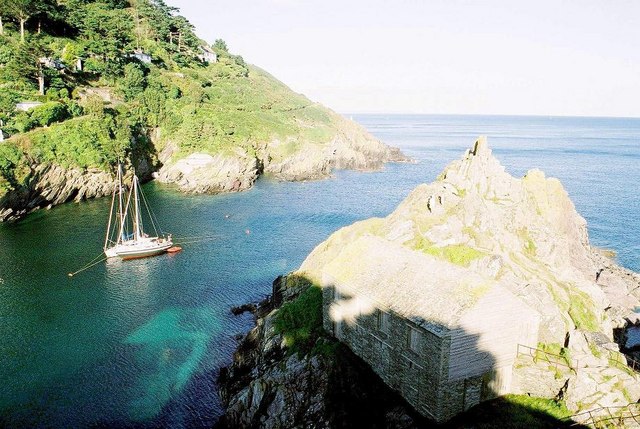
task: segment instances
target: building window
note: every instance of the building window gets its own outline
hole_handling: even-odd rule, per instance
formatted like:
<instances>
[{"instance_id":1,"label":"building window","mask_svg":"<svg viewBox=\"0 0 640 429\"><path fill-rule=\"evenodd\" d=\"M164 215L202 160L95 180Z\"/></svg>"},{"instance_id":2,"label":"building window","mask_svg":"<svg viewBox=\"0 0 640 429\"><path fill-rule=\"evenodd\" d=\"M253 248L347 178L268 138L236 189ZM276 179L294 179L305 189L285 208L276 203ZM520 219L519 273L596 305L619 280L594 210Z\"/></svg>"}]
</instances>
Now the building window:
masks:
<instances>
[{"instance_id":1,"label":"building window","mask_svg":"<svg viewBox=\"0 0 640 429\"><path fill-rule=\"evenodd\" d=\"M378 330L382 332L388 333L390 324L389 319L389 314L383 311L379 311L378 313L377 326Z\"/></svg>"},{"instance_id":2,"label":"building window","mask_svg":"<svg viewBox=\"0 0 640 429\"><path fill-rule=\"evenodd\" d=\"M421 336L420 332L416 329L412 327L409 327L408 340L408 346L410 350L417 353L419 350L420 336Z\"/></svg>"}]
</instances>

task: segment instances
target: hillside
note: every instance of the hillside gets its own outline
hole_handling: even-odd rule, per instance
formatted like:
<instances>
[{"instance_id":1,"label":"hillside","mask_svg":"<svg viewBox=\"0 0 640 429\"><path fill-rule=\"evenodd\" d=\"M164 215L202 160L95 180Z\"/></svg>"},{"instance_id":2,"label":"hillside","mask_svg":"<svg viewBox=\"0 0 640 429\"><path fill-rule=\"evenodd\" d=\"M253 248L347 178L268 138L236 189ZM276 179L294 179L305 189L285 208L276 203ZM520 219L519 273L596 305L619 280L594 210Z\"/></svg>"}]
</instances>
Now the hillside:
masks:
<instances>
[{"instance_id":1,"label":"hillside","mask_svg":"<svg viewBox=\"0 0 640 429\"><path fill-rule=\"evenodd\" d=\"M378 169L384 162L405 159L399 152L383 145L357 125L295 93L267 73L244 62L241 56L231 54L222 39L210 44L197 38L189 22L161 0L134 0L0 2L0 125L5 139L0 145L0 220L17 218L32 210L76 199L99 196L109 193L111 173L119 159L147 179L153 173L162 182L173 183L186 192L224 192L248 189L260 174L270 174L282 180L303 180L327 177L333 168ZM18 102L36 102L20 110Z\"/></svg>"}]
</instances>

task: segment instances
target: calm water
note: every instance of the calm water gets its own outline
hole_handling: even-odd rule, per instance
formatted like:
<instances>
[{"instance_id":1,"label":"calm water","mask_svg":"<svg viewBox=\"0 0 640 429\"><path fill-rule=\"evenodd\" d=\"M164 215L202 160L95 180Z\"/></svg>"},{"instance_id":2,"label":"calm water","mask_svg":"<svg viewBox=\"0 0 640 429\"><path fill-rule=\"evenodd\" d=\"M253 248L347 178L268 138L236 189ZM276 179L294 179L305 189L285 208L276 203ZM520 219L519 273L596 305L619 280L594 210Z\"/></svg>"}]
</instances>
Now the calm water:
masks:
<instances>
[{"instance_id":1,"label":"calm water","mask_svg":"<svg viewBox=\"0 0 640 429\"><path fill-rule=\"evenodd\" d=\"M511 173L520 176L535 166L561 179L582 215L587 219L592 243L616 250L621 264L640 272L640 120L620 119L436 116L366 116L353 117L383 141L400 147L420 163L411 165L390 165L380 173L339 172L333 180L309 183L279 183L261 179L253 190L240 194L221 196L186 196L158 184L147 184L144 189L164 229L177 236L216 235L213 240L185 245L183 253L135 261L103 263L71 279L65 275L100 253L109 203L106 199L62 206L30 216L18 224L0 225L0 421L0 426L63 427L209 427L221 412L216 390L217 368L229 362L236 336L251 327L250 316L232 317L229 312L231 306L258 299L270 292L273 278L298 267L308 253L334 230L360 219L388 214L417 184L432 181L447 163L461 156L479 134L487 134L494 152Z\"/></svg>"}]
</instances>

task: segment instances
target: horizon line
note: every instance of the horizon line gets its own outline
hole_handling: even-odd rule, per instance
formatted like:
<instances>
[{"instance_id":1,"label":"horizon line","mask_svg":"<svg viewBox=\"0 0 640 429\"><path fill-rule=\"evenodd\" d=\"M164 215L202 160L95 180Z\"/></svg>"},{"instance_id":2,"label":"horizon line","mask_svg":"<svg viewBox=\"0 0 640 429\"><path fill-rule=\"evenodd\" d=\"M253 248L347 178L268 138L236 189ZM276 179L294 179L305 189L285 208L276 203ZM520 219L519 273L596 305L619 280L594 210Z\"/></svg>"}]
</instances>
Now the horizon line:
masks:
<instances>
[{"instance_id":1,"label":"horizon line","mask_svg":"<svg viewBox=\"0 0 640 429\"><path fill-rule=\"evenodd\" d=\"M510 117L528 117L551 118L573 118L596 119L629 119L640 120L640 116L624 116L602 115L569 115L547 114L516 114L494 113L436 113L414 112L375 112L371 111L355 112L345 112L337 111L337 113L344 116L351 115L383 115L406 116L475 116Z\"/></svg>"}]
</instances>

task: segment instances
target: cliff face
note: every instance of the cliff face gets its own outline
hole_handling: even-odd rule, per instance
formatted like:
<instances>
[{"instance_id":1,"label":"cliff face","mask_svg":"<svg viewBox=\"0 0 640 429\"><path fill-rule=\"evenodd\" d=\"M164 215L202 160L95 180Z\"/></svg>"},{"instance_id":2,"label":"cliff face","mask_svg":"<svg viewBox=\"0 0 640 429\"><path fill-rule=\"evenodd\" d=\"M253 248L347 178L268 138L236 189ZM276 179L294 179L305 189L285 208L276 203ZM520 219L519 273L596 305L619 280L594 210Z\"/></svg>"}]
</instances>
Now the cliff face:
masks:
<instances>
[{"instance_id":1,"label":"cliff face","mask_svg":"<svg viewBox=\"0 0 640 429\"><path fill-rule=\"evenodd\" d=\"M347 349L329 338L323 336L312 338L315 344L311 351L293 352L287 342L287 334L276 329L276 320L283 306L294 301L312 286L307 282L296 282L292 287L286 277L274 281L274 294L258 306L256 313L256 326L240 343L230 366L222 369L219 381L222 399L226 407L226 414L218 424L217 428L351 428L356 427L379 428L411 428L424 427L425 421L405 405L401 398L382 383L368 367ZM311 310L321 312L319 307Z\"/></svg>"},{"instance_id":2,"label":"cliff face","mask_svg":"<svg viewBox=\"0 0 640 429\"><path fill-rule=\"evenodd\" d=\"M84 171L79 169L65 169L56 165L38 165L33 170L28 185L19 188L0 199L0 221L16 220L35 210L60 204L70 201L79 201L84 199L101 197L112 194L115 184L112 175L97 169Z\"/></svg>"},{"instance_id":3,"label":"cliff face","mask_svg":"<svg viewBox=\"0 0 640 429\"><path fill-rule=\"evenodd\" d=\"M30 171L24 183L18 186L0 198L0 222L18 220L27 214L39 209L46 208L72 201L78 202L83 200L107 196L112 194L115 186L115 176L109 172L96 168L83 169L71 167L65 168L59 165L47 163L45 164L36 164L30 167ZM151 176L153 162L150 157L146 156L137 160L135 171L142 180L148 180Z\"/></svg>"}]
</instances>

